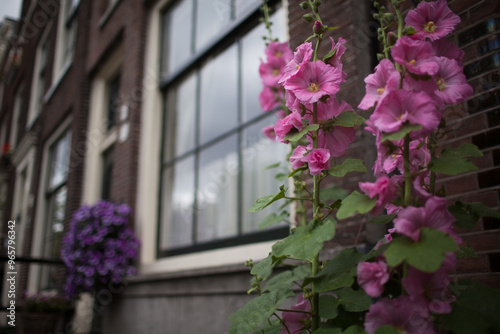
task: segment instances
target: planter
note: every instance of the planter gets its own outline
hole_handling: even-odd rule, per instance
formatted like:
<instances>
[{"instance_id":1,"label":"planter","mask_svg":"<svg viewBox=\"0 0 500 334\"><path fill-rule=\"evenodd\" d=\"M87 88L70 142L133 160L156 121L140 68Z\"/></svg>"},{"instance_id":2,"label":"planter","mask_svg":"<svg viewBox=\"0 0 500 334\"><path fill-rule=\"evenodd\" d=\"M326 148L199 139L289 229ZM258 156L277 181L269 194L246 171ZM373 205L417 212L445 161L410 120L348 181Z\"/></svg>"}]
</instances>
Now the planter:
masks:
<instances>
[{"instance_id":1,"label":"planter","mask_svg":"<svg viewBox=\"0 0 500 334\"><path fill-rule=\"evenodd\" d=\"M51 313L20 313L19 316L17 326L17 334L55 334L57 324L62 315Z\"/></svg>"}]
</instances>

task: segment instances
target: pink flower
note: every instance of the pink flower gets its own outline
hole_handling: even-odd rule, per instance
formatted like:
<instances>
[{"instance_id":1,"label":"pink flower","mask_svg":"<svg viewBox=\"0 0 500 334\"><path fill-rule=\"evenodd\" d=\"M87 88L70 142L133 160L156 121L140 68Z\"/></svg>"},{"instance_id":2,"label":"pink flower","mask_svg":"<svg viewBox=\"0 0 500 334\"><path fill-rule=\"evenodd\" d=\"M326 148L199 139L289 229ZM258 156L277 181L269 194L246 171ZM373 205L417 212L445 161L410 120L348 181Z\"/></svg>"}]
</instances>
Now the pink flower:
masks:
<instances>
[{"instance_id":1,"label":"pink flower","mask_svg":"<svg viewBox=\"0 0 500 334\"><path fill-rule=\"evenodd\" d=\"M274 130L274 125L270 125L265 127L262 129L262 132L264 135L265 136L271 140L276 141L276 134Z\"/></svg>"},{"instance_id":2,"label":"pink flower","mask_svg":"<svg viewBox=\"0 0 500 334\"><path fill-rule=\"evenodd\" d=\"M261 61L259 68L259 73L261 77L262 81L265 86L273 86L279 88L278 80L280 79L283 74L283 71L286 64L285 59L272 57L265 63Z\"/></svg>"},{"instance_id":3,"label":"pink flower","mask_svg":"<svg viewBox=\"0 0 500 334\"><path fill-rule=\"evenodd\" d=\"M365 110L369 109L375 105L375 103L379 102L386 96L389 91L397 89L399 84L400 76L394 67L393 63L387 59L383 59L375 68L375 72L369 75L365 78L366 88L366 93L359 105L358 108Z\"/></svg>"},{"instance_id":4,"label":"pink flower","mask_svg":"<svg viewBox=\"0 0 500 334\"><path fill-rule=\"evenodd\" d=\"M308 163L309 170L311 175L320 175L323 170L328 170L330 166L330 153L327 149L317 148L309 152L303 159L303 161Z\"/></svg>"},{"instance_id":5,"label":"pink flower","mask_svg":"<svg viewBox=\"0 0 500 334\"><path fill-rule=\"evenodd\" d=\"M375 262L359 262L357 269L357 279L358 283L365 291L369 296L374 298L379 297L382 293L384 288L384 284L389 280L389 269L387 265L384 261L379 261Z\"/></svg>"},{"instance_id":6,"label":"pink flower","mask_svg":"<svg viewBox=\"0 0 500 334\"><path fill-rule=\"evenodd\" d=\"M351 127L333 126L330 130L326 131L320 129L318 137L318 147L323 148L329 151L332 157L338 157L343 156L349 145L354 141L355 137L355 129Z\"/></svg>"},{"instance_id":7,"label":"pink flower","mask_svg":"<svg viewBox=\"0 0 500 334\"><path fill-rule=\"evenodd\" d=\"M331 66L338 68L342 70L343 66L342 62L341 61L341 56L345 53L346 49L347 48L343 45L347 42L342 38L340 36L336 44L333 39L334 38L330 37L332 44L332 51L335 50L335 52L333 56L328 62ZM345 82L345 78L348 77L346 73L342 71L342 78L342 82Z\"/></svg>"},{"instance_id":8,"label":"pink flower","mask_svg":"<svg viewBox=\"0 0 500 334\"><path fill-rule=\"evenodd\" d=\"M435 59L431 45L427 42L413 39L407 36L402 36L395 44L392 50L392 55L395 61L399 64L405 66L407 70L411 73L419 75L433 75L437 73L439 66Z\"/></svg>"},{"instance_id":9,"label":"pink flower","mask_svg":"<svg viewBox=\"0 0 500 334\"><path fill-rule=\"evenodd\" d=\"M422 131L412 131L412 138L424 137L428 135L437 128L440 122L440 117L432 100L428 95L422 92L412 92L401 90L396 90L389 93L377 107L370 118L375 126L382 132L391 133L396 132L400 129L402 125L406 123L418 125L422 125Z\"/></svg>"},{"instance_id":10,"label":"pink flower","mask_svg":"<svg viewBox=\"0 0 500 334\"><path fill-rule=\"evenodd\" d=\"M303 64L297 73L286 81L284 86L286 90L291 90L302 103L314 103L319 101L319 99L325 96L334 96L338 91L342 76L341 70L326 64L321 61L316 61Z\"/></svg>"},{"instance_id":11,"label":"pink flower","mask_svg":"<svg viewBox=\"0 0 500 334\"><path fill-rule=\"evenodd\" d=\"M437 86L437 91L434 93L441 98L446 104L455 104L466 100L473 95L473 88L467 83L465 75L463 73L461 66L459 66L456 60L450 59L443 57L437 57L440 66L435 78Z\"/></svg>"},{"instance_id":12,"label":"pink flower","mask_svg":"<svg viewBox=\"0 0 500 334\"><path fill-rule=\"evenodd\" d=\"M394 227L397 233L407 236L415 242L419 240L422 227L430 227L448 234L455 239L456 242L460 244L461 240L455 233L453 230L453 223L455 220L454 216L447 210L447 204L446 199L434 196L428 199L424 207L408 207L400 211L394 221Z\"/></svg>"},{"instance_id":13,"label":"pink flower","mask_svg":"<svg viewBox=\"0 0 500 334\"><path fill-rule=\"evenodd\" d=\"M291 112L289 115L282 119L277 120L274 127L276 135L277 140L281 142L288 143L288 141L284 140L284 137L294 128L299 131L303 128L302 119L298 113Z\"/></svg>"},{"instance_id":14,"label":"pink flower","mask_svg":"<svg viewBox=\"0 0 500 334\"><path fill-rule=\"evenodd\" d=\"M431 40L437 40L447 35L453 31L456 25L460 22L460 18L449 9L446 0L440 0L433 2L421 2L414 10L410 10L407 15L405 21L407 25L413 26L418 33L413 37L427 38Z\"/></svg>"},{"instance_id":15,"label":"pink flower","mask_svg":"<svg viewBox=\"0 0 500 334\"><path fill-rule=\"evenodd\" d=\"M272 110L280 106L281 102L280 93L276 87L264 86L264 88L263 89L259 95L259 101L262 109L267 112Z\"/></svg>"},{"instance_id":16,"label":"pink flower","mask_svg":"<svg viewBox=\"0 0 500 334\"><path fill-rule=\"evenodd\" d=\"M310 303L308 299L304 299L302 295L300 295L296 304L289 309L296 311L303 311L301 312L288 312L284 311L282 315L284 323L284 327L281 329L280 334L301 334L305 326L304 325L311 317L311 315L303 312L311 312L311 307Z\"/></svg>"},{"instance_id":17,"label":"pink flower","mask_svg":"<svg viewBox=\"0 0 500 334\"><path fill-rule=\"evenodd\" d=\"M359 183L360 189L364 192L371 198L377 197L377 202L376 207L372 210L371 214L378 214L386 205L397 197L398 187L387 175L383 174L373 183L367 182L363 182Z\"/></svg>"},{"instance_id":18,"label":"pink flower","mask_svg":"<svg viewBox=\"0 0 500 334\"><path fill-rule=\"evenodd\" d=\"M390 325L400 332L410 334L434 334L436 333L429 315L427 308L421 305L415 303L407 296L403 295L394 299L389 299L385 298L378 300L375 304L371 305L369 311L366 315L365 320L365 329L368 334L373 334L380 327L384 325Z\"/></svg>"},{"instance_id":19,"label":"pink flower","mask_svg":"<svg viewBox=\"0 0 500 334\"><path fill-rule=\"evenodd\" d=\"M286 62L290 61L291 58L292 60L293 54L289 47L287 42L280 43L280 42L275 41L270 43L269 43L265 50L265 54L266 54L268 60L271 58L281 58Z\"/></svg>"},{"instance_id":20,"label":"pink flower","mask_svg":"<svg viewBox=\"0 0 500 334\"><path fill-rule=\"evenodd\" d=\"M290 157L290 162L292 162L292 167L293 169L297 169L303 166L304 164L304 155L307 154L308 149L305 146L299 145L294 150L291 156Z\"/></svg>"},{"instance_id":21,"label":"pink flower","mask_svg":"<svg viewBox=\"0 0 500 334\"><path fill-rule=\"evenodd\" d=\"M451 307L450 303L455 300L448 288L450 281L449 276L444 268L439 269L433 273L429 273L423 272L410 266L407 277L403 278L402 281L403 286L410 297L410 299L421 305L425 305L429 310L435 313L442 314L451 313Z\"/></svg>"},{"instance_id":22,"label":"pink flower","mask_svg":"<svg viewBox=\"0 0 500 334\"><path fill-rule=\"evenodd\" d=\"M313 52L312 46L311 42L306 42L297 47L292 60L287 63L284 69L284 73L282 77L279 81L280 85L283 83L291 77L296 74L302 65L309 62L312 56Z\"/></svg>"},{"instance_id":23,"label":"pink flower","mask_svg":"<svg viewBox=\"0 0 500 334\"><path fill-rule=\"evenodd\" d=\"M431 44L434 56L439 57L444 57L456 60L459 66L462 66L462 60L464 55L464 51L459 49L456 44L450 42L445 39L446 38L442 38L431 42Z\"/></svg>"}]
</instances>

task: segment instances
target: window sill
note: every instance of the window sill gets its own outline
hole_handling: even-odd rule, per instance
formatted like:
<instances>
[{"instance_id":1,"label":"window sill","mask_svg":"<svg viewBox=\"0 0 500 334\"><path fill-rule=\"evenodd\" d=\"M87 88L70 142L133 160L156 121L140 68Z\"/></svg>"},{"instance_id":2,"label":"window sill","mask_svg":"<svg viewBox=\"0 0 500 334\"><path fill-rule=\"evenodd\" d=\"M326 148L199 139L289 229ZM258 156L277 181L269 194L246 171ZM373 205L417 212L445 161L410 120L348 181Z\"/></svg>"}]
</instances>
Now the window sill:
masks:
<instances>
[{"instance_id":1,"label":"window sill","mask_svg":"<svg viewBox=\"0 0 500 334\"><path fill-rule=\"evenodd\" d=\"M243 265L251 256L253 260L259 260L267 257L272 247L276 240L272 241L225 248L202 252L182 255L154 260L148 263L144 263L140 265L138 279L161 274L171 274L184 272L205 270L222 267Z\"/></svg>"},{"instance_id":2,"label":"window sill","mask_svg":"<svg viewBox=\"0 0 500 334\"><path fill-rule=\"evenodd\" d=\"M72 59L69 59L65 64L60 71L56 81L52 85L49 89L44 96L43 100L44 104L48 102L49 101L64 78L69 70L72 64Z\"/></svg>"},{"instance_id":3,"label":"window sill","mask_svg":"<svg viewBox=\"0 0 500 334\"><path fill-rule=\"evenodd\" d=\"M102 30L121 1L122 0L116 0L105 12L100 19L98 25L100 30Z\"/></svg>"}]
</instances>

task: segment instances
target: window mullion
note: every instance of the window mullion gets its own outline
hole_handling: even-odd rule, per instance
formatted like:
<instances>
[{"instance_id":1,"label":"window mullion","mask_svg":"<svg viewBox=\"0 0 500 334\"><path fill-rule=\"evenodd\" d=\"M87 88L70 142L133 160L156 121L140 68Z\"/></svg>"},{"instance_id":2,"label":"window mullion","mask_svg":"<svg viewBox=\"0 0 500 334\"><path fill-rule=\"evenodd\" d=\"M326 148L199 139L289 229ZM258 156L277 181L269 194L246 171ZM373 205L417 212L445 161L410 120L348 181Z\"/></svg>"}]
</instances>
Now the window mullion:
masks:
<instances>
[{"instance_id":1,"label":"window mullion","mask_svg":"<svg viewBox=\"0 0 500 334\"><path fill-rule=\"evenodd\" d=\"M201 79L201 70L197 68L196 73L195 105L195 159L194 178L195 176L194 185L194 196L193 205L192 232L192 236L193 244L197 244L198 234L198 201L199 176L200 160L200 118L200 101Z\"/></svg>"}]
</instances>

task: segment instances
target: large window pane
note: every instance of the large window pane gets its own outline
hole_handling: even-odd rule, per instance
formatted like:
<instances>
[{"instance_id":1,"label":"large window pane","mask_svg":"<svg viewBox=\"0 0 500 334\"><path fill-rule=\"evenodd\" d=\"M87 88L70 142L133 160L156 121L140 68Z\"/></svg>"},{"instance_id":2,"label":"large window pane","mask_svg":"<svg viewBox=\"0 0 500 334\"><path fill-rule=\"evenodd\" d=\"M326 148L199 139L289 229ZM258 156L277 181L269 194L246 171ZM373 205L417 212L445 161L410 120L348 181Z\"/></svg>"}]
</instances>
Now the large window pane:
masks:
<instances>
[{"instance_id":1,"label":"large window pane","mask_svg":"<svg viewBox=\"0 0 500 334\"><path fill-rule=\"evenodd\" d=\"M237 50L236 46L232 46L207 64L201 71L200 116L200 130L201 142L204 143L236 127L238 123L238 113L237 96L238 92L237 77L238 73L237 56Z\"/></svg>"},{"instance_id":2,"label":"large window pane","mask_svg":"<svg viewBox=\"0 0 500 334\"><path fill-rule=\"evenodd\" d=\"M203 151L200 155L199 175L198 204L198 209L197 213L198 221L198 240L202 242L224 237L233 236L237 234L238 211L238 156L237 151L238 145L237 136L231 136Z\"/></svg>"},{"instance_id":3,"label":"large window pane","mask_svg":"<svg viewBox=\"0 0 500 334\"><path fill-rule=\"evenodd\" d=\"M187 152L195 147L196 129L196 75L192 75L178 86L176 92L171 95L171 100L168 105L170 106L167 111L167 120L166 129L168 129L166 136L167 143L166 148L166 161L170 160Z\"/></svg>"},{"instance_id":4,"label":"large window pane","mask_svg":"<svg viewBox=\"0 0 500 334\"><path fill-rule=\"evenodd\" d=\"M267 118L245 129L243 133L242 152L243 198L242 197L243 227L244 233L258 230L258 223L271 213L277 212L282 203L277 202L256 213L249 213L248 211L258 198L278 192L281 184L276 180L275 176L277 169L264 170L266 167L272 164L283 161L288 152L289 146L276 142L270 140L262 135L262 127L273 123L274 118Z\"/></svg>"},{"instance_id":5,"label":"large window pane","mask_svg":"<svg viewBox=\"0 0 500 334\"><path fill-rule=\"evenodd\" d=\"M66 181L66 179L69 167L70 148L71 142L71 133L68 131L56 144L51 150L50 176L49 184L49 188L52 189L56 187L62 183Z\"/></svg>"},{"instance_id":6,"label":"large window pane","mask_svg":"<svg viewBox=\"0 0 500 334\"><path fill-rule=\"evenodd\" d=\"M238 18L243 15L247 13L250 9L255 8L256 5L262 3L262 1L260 0L234 0L235 2L235 14L236 18Z\"/></svg>"},{"instance_id":7,"label":"large window pane","mask_svg":"<svg viewBox=\"0 0 500 334\"><path fill-rule=\"evenodd\" d=\"M168 47L165 53L167 56L163 63L163 72L167 72L170 73L174 71L183 63L188 59L191 54L192 38L192 17L193 5L192 0L185 0L180 2L171 10L167 13L166 18L168 41L167 43Z\"/></svg>"},{"instance_id":8,"label":"large window pane","mask_svg":"<svg viewBox=\"0 0 500 334\"><path fill-rule=\"evenodd\" d=\"M165 191L163 192L164 196L162 208L162 221L164 221L160 248L165 249L191 245L193 240L192 238L193 224L193 211L195 188L194 157L190 157L179 162L166 170L163 176L163 182Z\"/></svg>"},{"instance_id":9,"label":"large window pane","mask_svg":"<svg viewBox=\"0 0 500 334\"><path fill-rule=\"evenodd\" d=\"M196 17L196 51L199 51L215 38L231 21L232 9L231 0L218 0L214 1L208 0L197 0Z\"/></svg>"}]
</instances>

